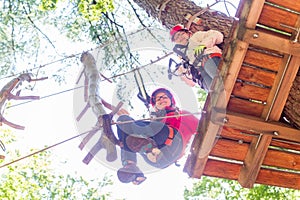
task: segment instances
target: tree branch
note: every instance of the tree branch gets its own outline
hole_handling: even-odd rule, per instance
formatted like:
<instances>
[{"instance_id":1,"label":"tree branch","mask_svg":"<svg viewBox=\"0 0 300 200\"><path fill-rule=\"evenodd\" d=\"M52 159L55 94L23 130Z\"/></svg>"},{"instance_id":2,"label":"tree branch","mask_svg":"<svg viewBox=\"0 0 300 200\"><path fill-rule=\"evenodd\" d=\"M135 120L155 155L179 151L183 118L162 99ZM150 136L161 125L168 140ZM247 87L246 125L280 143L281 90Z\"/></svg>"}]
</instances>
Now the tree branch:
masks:
<instances>
[{"instance_id":1,"label":"tree branch","mask_svg":"<svg viewBox=\"0 0 300 200\"><path fill-rule=\"evenodd\" d=\"M39 27L37 27L29 15L29 14L26 9L24 5L23 4L23 8L25 12L25 15L26 13L28 19L36 30L42 34L54 49L57 54L59 55L59 54L56 49L56 48L53 43L47 35L43 33Z\"/></svg>"}]
</instances>

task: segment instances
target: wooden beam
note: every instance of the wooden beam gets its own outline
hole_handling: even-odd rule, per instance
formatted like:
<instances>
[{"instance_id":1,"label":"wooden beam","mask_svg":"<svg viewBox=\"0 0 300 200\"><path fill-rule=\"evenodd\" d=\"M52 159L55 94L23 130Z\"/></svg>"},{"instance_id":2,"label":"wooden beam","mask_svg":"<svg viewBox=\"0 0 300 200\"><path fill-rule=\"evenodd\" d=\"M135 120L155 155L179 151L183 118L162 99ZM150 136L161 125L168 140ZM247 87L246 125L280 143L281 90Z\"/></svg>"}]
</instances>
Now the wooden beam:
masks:
<instances>
[{"instance_id":1,"label":"wooden beam","mask_svg":"<svg viewBox=\"0 0 300 200\"><path fill-rule=\"evenodd\" d=\"M226 115L226 120L227 122L223 125L225 126L241 130L253 131L252 132L257 135L261 134L265 135L269 135L275 138L296 142L300 143L300 130L289 127L282 123L273 121L265 121L264 119L257 117L235 113L227 112ZM216 121L217 119L216 123L222 123L223 118L223 114L220 114L220 116L218 116L218 112L215 112L216 116L215 114L213 117Z\"/></svg>"},{"instance_id":2,"label":"wooden beam","mask_svg":"<svg viewBox=\"0 0 300 200\"><path fill-rule=\"evenodd\" d=\"M278 73L278 74L268 100L265 108L263 112L262 116L266 116L267 120L268 119L278 120L283 110L290 91L298 71L300 64L300 57L298 56L288 56L286 62L282 67ZM279 87L274 87L277 86Z\"/></svg>"},{"instance_id":3,"label":"wooden beam","mask_svg":"<svg viewBox=\"0 0 300 200\"><path fill-rule=\"evenodd\" d=\"M231 58L231 62L226 75L224 82L225 99L223 98L219 98L217 104L218 105L224 103L227 105L228 103L237 78L242 64L248 48L248 43L238 40L237 41L235 50Z\"/></svg>"},{"instance_id":4,"label":"wooden beam","mask_svg":"<svg viewBox=\"0 0 300 200\"><path fill-rule=\"evenodd\" d=\"M264 32L250 29L246 29L244 36L243 41L247 42L250 44L264 48L271 49L280 52L297 56L300 54L300 43L294 43L288 39L285 39L281 37L265 33Z\"/></svg>"},{"instance_id":5,"label":"wooden beam","mask_svg":"<svg viewBox=\"0 0 300 200\"><path fill-rule=\"evenodd\" d=\"M265 1L263 0L253 0L249 11L247 19L245 25L245 27L253 29L255 28L260 16L261 12L262 12Z\"/></svg>"},{"instance_id":6,"label":"wooden beam","mask_svg":"<svg viewBox=\"0 0 300 200\"><path fill-rule=\"evenodd\" d=\"M190 177L195 178L196 178L200 179L206 166L207 160L208 162L208 157L207 157L200 159L199 160L196 156L195 158L195 154L190 154L185 164L183 171L187 173Z\"/></svg>"},{"instance_id":7,"label":"wooden beam","mask_svg":"<svg viewBox=\"0 0 300 200\"><path fill-rule=\"evenodd\" d=\"M244 61L246 63L254 66L258 66L265 69L270 70L274 72L277 72L282 64L282 56L278 54L274 54L270 52L254 47L250 48L249 48L246 54Z\"/></svg>"},{"instance_id":8,"label":"wooden beam","mask_svg":"<svg viewBox=\"0 0 300 200\"><path fill-rule=\"evenodd\" d=\"M243 66L240 71L238 78L246 82L255 83L260 85L269 86L269 87L273 86L275 78L276 78L276 73L267 71L265 70L258 69L251 66L243 65Z\"/></svg>"},{"instance_id":9,"label":"wooden beam","mask_svg":"<svg viewBox=\"0 0 300 200\"><path fill-rule=\"evenodd\" d=\"M291 33L294 31L286 26L294 27L297 21L299 15L293 12L289 12L288 10L279 8L278 7L267 4L266 4L260 14L260 18L259 19L258 24L268 27L272 28L274 30L280 30L287 33ZM284 33L282 36L285 35Z\"/></svg>"},{"instance_id":10,"label":"wooden beam","mask_svg":"<svg viewBox=\"0 0 300 200\"><path fill-rule=\"evenodd\" d=\"M260 103L254 102L247 99L238 98L232 97L229 102L227 107L227 111L230 112L234 112L249 115L249 116L253 116L260 117L263 111L265 105Z\"/></svg>"},{"instance_id":11,"label":"wooden beam","mask_svg":"<svg viewBox=\"0 0 300 200\"><path fill-rule=\"evenodd\" d=\"M261 169L257 177L257 183L266 185L270 185L280 187L290 188L292 189L299 190L300 188L300 174L291 173L272 170L266 169Z\"/></svg>"},{"instance_id":12,"label":"wooden beam","mask_svg":"<svg viewBox=\"0 0 300 200\"><path fill-rule=\"evenodd\" d=\"M204 131L202 128L199 129L198 134L195 138L194 141L192 150L192 154L191 154L189 159L189 163L186 163L186 165L184 171L188 173L191 176L195 178L200 178L205 168L206 163L208 159L208 157L217 140L217 136L220 132L220 125L215 124L210 121L207 122L207 126L204 127ZM200 126L205 125L205 123L201 123Z\"/></svg>"},{"instance_id":13,"label":"wooden beam","mask_svg":"<svg viewBox=\"0 0 300 200\"><path fill-rule=\"evenodd\" d=\"M200 159L202 159L207 157L214 146L217 140L217 137L220 132L219 131L220 126L215 124L210 121L207 127L207 129L203 137L203 139L201 143L198 152L199 150L198 157Z\"/></svg>"},{"instance_id":14,"label":"wooden beam","mask_svg":"<svg viewBox=\"0 0 300 200\"><path fill-rule=\"evenodd\" d=\"M241 82L236 82L234 86L234 88L232 92L232 95L243 98L248 99L260 101L262 103L266 102L270 93L270 89L268 88L259 87L255 85L245 83Z\"/></svg>"},{"instance_id":15,"label":"wooden beam","mask_svg":"<svg viewBox=\"0 0 300 200\"><path fill-rule=\"evenodd\" d=\"M223 178L234 180L237 180L238 176L241 166L240 164L226 162L218 160L209 159L207 162L203 175L208 176L214 177Z\"/></svg>"},{"instance_id":16,"label":"wooden beam","mask_svg":"<svg viewBox=\"0 0 300 200\"><path fill-rule=\"evenodd\" d=\"M184 171L188 173L191 176L195 177L200 178L202 174L204 169L210 152L214 146L216 142L216 138L220 133L220 127L223 126L212 122L212 116L216 115L214 114L212 109L215 104L218 108L223 111L219 113L221 118L225 118L225 114L226 104L224 104L224 101L217 105L218 99L224 97L224 89L223 85L222 78L219 77L214 79L212 86L215 89L210 92L207 97L203 109L203 113L199 122L197 133L199 133L195 137L191 149L191 154L188 159L185 165Z\"/></svg>"},{"instance_id":17,"label":"wooden beam","mask_svg":"<svg viewBox=\"0 0 300 200\"><path fill-rule=\"evenodd\" d=\"M264 158L268 149L268 148L265 148L267 144L267 147L271 144L272 136L268 135L260 135L260 137L253 139L251 143L245 159L244 161L244 165L241 169L240 176L239 174L238 180L241 185L242 186L248 188L252 188L255 182L260 169Z\"/></svg>"}]
</instances>

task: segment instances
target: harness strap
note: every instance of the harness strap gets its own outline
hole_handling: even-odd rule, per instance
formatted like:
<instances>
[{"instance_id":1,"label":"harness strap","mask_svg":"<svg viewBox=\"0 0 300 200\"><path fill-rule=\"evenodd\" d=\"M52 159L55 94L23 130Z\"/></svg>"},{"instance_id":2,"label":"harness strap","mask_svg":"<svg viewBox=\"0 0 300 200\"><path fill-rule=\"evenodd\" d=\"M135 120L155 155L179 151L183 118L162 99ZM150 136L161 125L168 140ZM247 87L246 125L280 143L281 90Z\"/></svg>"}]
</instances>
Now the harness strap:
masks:
<instances>
[{"instance_id":1,"label":"harness strap","mask_svg":"<svg viewBox=\"0 0 300 200\"><path fill-rule=\"evenodd\" d=\"M172 127L168 127L169 129L169 134L167 140L166 138L165 144L169 146L172 144L175 134L174 133L174 129Z\"/></svg>"},{"instance_id":2,"label":"harness strap","mask_svg":"<svg viewBox=\"0 0 300 200\"><path fill-rule=\"evenodd\" d=\"M142 101L149 111L150 98L151 97L147 94L144 83L142 76L139 70L135 70L134 73L134 77L139 90L137 97Z\"/></svg>"},{"instance_id":3,"label":"harness strap","mask_svg":"<svg viewBox=\"0 0 300 200\"><path fill-rule=\"evenodd\" d=\"M218 57L222 57L222 54L220 53L211 53L210 55L209 53L209 58Z\"/></svg>"}]
</instances>

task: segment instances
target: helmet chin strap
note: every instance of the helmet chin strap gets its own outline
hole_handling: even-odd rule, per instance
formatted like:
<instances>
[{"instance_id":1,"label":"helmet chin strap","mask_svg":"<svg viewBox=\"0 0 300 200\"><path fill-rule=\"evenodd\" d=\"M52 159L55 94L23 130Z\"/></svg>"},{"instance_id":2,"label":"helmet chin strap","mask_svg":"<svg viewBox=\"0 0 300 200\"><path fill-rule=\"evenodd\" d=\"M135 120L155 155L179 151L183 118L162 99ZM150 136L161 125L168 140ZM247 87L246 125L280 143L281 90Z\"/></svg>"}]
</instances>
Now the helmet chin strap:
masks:
<instances>
[{"instance_id":1,"label":"helmet chin strap","mask_svg":"<svg viewBox=\"0 0 300 200\"><path fill-rule=\"evenodd\" d=\"M164 107L166 108L160 109L156 107L158 106L155 106L155 109L159 111L166 110L174 110L177 108L173 106L171 102L171 105L169 106Z\"/></svg>"}]
</instances>

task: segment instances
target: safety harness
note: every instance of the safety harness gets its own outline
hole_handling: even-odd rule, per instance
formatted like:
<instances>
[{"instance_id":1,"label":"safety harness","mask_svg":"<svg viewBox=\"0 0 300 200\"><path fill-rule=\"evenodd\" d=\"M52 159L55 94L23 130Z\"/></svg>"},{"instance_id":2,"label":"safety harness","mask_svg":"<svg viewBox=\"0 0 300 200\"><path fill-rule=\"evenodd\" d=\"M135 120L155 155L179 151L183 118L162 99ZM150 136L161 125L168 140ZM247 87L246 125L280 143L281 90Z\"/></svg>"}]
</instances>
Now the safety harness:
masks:
<instances>
[{"instance_id":1,"label":"safety harness","mask_svg":"<svg viewBox=\"0 0 300 200\"><path fill-rule=\"evenodd\" d=\"M149 112L150 97L147 93L145 87L143 79L139 70L135 70L134 73L134 77L139 90L138 94L137 95L137 96L144 104L148 110Z\"/></svg>"},{"instance_id":2,"label":"safety harness","mask_svg":"<svg viewBox=\"0 0 300 200\"><path fill-rule=\"evenodd\" d=\"M166 138L165 144L169 146L172 144L175 134L174 133L174 129L172 127L168 126L169 130L169 134L167 140Z\"/></svg>"},{"instance_id":3,"label":"safety harness","mask_svg":"<svg viewBox=\"0 0 300 200\"><path fill-rule=\"evenodd\" d=\"M203 52L196 56L194 61L192 64L189 62L189 58L187 56L187 51L189 43L186 45L176 44L173 49L173 50L176 54L182 58L182 62L180 63L176 63L171 57L169 61L168 76L170 80L172 76L176 74L175 73L181 65L186 69L188 70L188 73L192 75L192 80L196 83L203 89L207 91L209 89L207 84L204 82L205 78L209 78L209 76L205 70L203 66L207 60L216 57L221 57L221 53L203 54ZM175 69L172 73L171 67L172 69L173 63L175 63Z\"/></svg>"}]
</instances>

